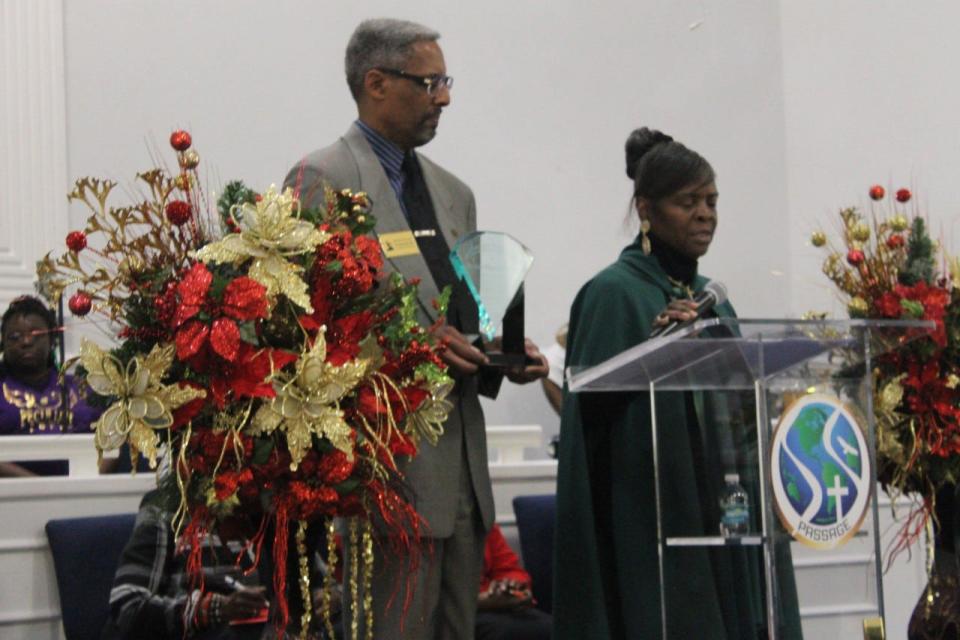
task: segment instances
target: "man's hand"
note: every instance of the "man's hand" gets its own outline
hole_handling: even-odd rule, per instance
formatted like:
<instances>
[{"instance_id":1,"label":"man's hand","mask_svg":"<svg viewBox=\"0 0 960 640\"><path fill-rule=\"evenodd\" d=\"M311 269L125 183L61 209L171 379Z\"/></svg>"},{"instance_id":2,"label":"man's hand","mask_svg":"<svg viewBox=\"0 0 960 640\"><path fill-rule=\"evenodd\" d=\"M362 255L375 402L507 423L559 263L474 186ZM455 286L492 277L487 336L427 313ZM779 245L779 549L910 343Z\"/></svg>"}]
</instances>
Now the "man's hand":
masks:
<instances>
[{"instance_id":1,"label":"man's hand","mask_svg":"<svg viewBox=\"0 0 960 640\"><path fill-rule=\"evenodd\" d=\"M525 354L536 363L528 365L522 367L513 367L506 370L505 375L512 382L519 384L524 384L547 377L549 373L549 364L545 356L541 354L537 346L529 339L525 339Z\"/></svg>"},{"instance_id":2,"label":"man's hand","mask_svg":"<svg viewBox=\"0 0 960 640\"><path fill-rule=\"evenodd\" d=\"M464 335L452 326L443 324L433 330L433 335L448 347L441 353L441 358L454 373L470 375L476 373L480 365L486 364L488 360L482 351L471 345Z\"/></svg>"},{"instance_id":3,"label":"man's hand","mask_svg":"<svg viewBox=\"0 0 960 640\"><path fill-rule=\"evenodd\" d=\"M330 593L330 600L329 605L331 618L335 618L342 610L343 605L342 600L342 593L340 587L334 587ZM323 602L323 588L318 588L313 590L312 595L313 611L314 615L319 616L322 614Z\"/></svg>"},{"instance_id":4,"label":"man's hand","mask_svg":"<svg viewBox=\"0 0 960 640\"><path fill-rule=\"evenodd\" d=\"M264 609L268 607L269 603L265 597L265 588L261 586L252 588L242 588L224 597L221 605L220 616L224 622L255 617Z\"/></svg>"},{"instance_id":5,"label":"man's hand","mask_svg":"<svg viewBox=\"0 0 960 640\"><path fill-rule=\"evenodd\" d=\"M533 605L533 597L529 586L513 580L493 580L487 590L478 595L478 610L508 610L525 608Z\"/></svg>"}]
</instances>

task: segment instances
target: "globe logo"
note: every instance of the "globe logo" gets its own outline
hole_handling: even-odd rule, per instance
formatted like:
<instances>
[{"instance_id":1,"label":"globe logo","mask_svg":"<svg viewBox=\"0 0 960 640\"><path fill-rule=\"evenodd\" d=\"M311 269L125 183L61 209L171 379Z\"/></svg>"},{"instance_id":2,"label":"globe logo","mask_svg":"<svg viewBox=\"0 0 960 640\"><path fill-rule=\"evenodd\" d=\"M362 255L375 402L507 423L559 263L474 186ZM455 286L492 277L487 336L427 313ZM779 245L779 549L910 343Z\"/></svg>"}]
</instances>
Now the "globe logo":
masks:
<instances>
[{"instance_id":1,"label":"globe logo","mask_svg":"<svg viewBox=\"0 0 960 640\"><path fill-rule=\"evenodd\" d=\"M872 492L870 458L863 430L856 417L836 396L812 394L802 398L789 407L776 428L771 449L771 472L775 508L784 527L797 541L819 549L833 549L846 543L860 527L868 509Z\"/></svg>"}]
</instances>

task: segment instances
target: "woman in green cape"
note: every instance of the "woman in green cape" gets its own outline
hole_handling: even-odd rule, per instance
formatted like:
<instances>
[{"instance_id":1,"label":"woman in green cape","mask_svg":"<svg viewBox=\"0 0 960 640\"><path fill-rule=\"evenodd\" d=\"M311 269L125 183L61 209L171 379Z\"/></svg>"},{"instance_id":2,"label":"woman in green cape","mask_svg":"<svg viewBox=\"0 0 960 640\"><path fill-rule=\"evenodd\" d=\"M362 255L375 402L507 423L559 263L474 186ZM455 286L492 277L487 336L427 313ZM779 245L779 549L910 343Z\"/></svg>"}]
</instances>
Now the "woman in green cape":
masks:
<instances>
[{"instance_id":1,"label":"woman in green cape","mask_svg":"<svg viewBox=\"0 0 960 640\"><path fill-rule=\"evenodd\" d=\"M565 394L560 434L553 608L555 636L558 640L618 638L649 640L663 638L649 394L612 392ZM642 232L617 260L582 287L571 309L566 365L593 366L647 339L654 328L672 321L687 321L696 318L695 296L709 280L697 273L697 260L707 252L717 225L715 172L705 159L663 133L644 128L633 131L626 143L627 175L634 180L634 204ZM759 498L752 407L735 394L672 392L657 395L664 535L717 536L720 516L718 500L726 472L737 471L749 494L753 532L758 529ZM750 640L767 637L761 549L757 547L669 547L663 551L669 639ZM780 637L792 640L801 636L795 587L788 545L780 545L778 581ZM725 302L711 311L721 317L734 316L733 308Z\"/></svg>"}]
</instances>

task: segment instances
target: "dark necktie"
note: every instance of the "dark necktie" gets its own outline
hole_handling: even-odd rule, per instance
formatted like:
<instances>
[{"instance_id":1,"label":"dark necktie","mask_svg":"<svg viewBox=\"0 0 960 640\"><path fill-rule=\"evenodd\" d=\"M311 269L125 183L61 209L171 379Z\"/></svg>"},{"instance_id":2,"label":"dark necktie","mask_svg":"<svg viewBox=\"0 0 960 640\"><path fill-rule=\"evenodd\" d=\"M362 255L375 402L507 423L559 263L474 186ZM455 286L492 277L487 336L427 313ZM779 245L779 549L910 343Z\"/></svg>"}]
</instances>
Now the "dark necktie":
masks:
<instances>
[{"instance_id":1,"label":"dark necktie","mask_svg":"<svg viewBox=\"0 0 960 640\"><path fill-rule=\"evenodd\" d=\"M457 278L449 259L450 249L439 227L432 201L415 154L411 152L405 155L402 167L404 177L403 202L411 229L415 235L419 249L425 260L439 290L450 284L453 288L447 316L448 323L465 333L477 333L477 315L476 308L464 284Z\"/></svg>"}]
</instances>

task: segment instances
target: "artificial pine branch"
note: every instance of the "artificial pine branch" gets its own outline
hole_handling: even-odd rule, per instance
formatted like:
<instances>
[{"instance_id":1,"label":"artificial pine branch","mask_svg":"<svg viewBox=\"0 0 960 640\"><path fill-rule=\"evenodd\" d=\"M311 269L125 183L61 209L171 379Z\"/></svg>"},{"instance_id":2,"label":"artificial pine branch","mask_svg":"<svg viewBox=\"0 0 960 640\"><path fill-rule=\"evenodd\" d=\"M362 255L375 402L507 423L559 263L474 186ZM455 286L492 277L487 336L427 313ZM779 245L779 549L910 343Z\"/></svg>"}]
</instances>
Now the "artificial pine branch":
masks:
<instances>
[{"instance_id":1,"label":"artificial pine branch","mask_svg":"<svg viewBox=\"0 0 960 640\"><path fill-rule=\"evenodd\" d=\"M912 286L922 281L932 284L934 272L934 245L927 232L922 218L916 216L912 222L910 235L908 243L907 261L898 278L900 283L906 286Z\"/></svg>"}]
</instances>

